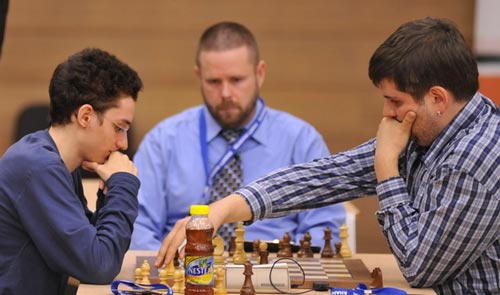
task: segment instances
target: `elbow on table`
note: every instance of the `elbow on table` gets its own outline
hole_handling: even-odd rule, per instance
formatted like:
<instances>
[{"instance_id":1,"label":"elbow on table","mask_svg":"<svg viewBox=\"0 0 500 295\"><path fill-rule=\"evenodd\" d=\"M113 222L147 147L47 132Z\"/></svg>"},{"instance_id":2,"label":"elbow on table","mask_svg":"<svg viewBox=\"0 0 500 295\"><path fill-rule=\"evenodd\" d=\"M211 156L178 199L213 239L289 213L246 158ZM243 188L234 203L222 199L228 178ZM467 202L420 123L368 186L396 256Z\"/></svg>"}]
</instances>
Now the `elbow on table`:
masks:
<instances>
[{"instance_id":1,"label":"elbow on table","mask_svg":"<svg viewBox=\"0 0 500 295\"><path fill-rule=\"evenodd\" d=\"M120 272L120 266L111 265L107 267L103 265L81 272L79 276L74 276L78 279L83 283L94 284L108 284L112 282Z\"/></svg>"}]
</instances>

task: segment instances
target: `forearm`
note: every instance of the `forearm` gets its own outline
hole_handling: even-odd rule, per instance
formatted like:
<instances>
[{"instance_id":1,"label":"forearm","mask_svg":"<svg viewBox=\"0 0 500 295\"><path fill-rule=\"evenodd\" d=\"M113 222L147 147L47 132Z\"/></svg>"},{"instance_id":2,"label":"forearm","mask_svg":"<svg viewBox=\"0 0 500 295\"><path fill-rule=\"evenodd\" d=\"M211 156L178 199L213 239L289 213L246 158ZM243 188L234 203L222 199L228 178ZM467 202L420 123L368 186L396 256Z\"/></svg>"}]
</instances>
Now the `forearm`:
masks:
<instances>
[{"instance_id":1,"label":"forearm","mask_svg":"<svg viewBox=\"0 0 500 295\"><path fill-rule=\"evenodd\" d=\"M220 227L222 224L227 223L241 221L246 221L252 219L252 213L250 207L246 201L241 195L236 194L232 194L210 205L209 218L216 229Z\"/></svg>"}]
</instances>

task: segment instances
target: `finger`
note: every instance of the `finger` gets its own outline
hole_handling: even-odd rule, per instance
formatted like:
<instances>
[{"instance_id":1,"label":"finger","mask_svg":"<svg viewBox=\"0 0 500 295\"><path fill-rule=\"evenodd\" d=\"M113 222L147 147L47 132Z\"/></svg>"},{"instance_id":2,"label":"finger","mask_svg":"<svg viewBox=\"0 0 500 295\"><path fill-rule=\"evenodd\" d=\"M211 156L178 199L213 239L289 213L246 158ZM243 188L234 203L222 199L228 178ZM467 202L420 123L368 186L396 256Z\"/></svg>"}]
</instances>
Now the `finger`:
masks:
<instances>
[{"instance_id":1,"label":"finger","mask_svg":"<svg viewBox=\"0 0 500 295\"><path fill-rule=\"evenodd\" d=\"M157 267L161 267L166 263L171 262L169 261L174 258L175 252L172 255L172 249L175 248L171 245L175 245L175 237L177 236L176 231L177 233L178 224L176 224L172 230L163 241L161 246L157 255L157 258L155 262L155 266Z\"/></svg>"},{"instance_id":2,"label":"finger","mask_svg":"<svg viewBox=\"0 0 500 295\"><path fill-rule=\"evenodd\" d=\"M416 118L416 113L412 111L410 111L406 113L404 118L402 122L402 126L407 130L410 130Z\"/></svg>"}]
</instances>

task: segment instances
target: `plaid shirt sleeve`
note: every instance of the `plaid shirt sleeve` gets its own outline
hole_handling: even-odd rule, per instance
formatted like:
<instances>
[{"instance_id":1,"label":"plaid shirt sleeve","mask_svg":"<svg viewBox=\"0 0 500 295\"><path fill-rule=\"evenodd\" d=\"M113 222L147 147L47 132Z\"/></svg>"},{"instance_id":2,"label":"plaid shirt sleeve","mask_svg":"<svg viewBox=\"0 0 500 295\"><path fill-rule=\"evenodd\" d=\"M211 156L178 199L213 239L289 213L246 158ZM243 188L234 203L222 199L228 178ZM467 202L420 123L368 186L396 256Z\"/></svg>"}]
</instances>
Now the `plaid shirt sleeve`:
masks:
<instances>
[{"instance_id":1,"label":"plaid shirt sleeve","mask_svg":"<svg viewBox=\"0 0 500 295\"><path fill-rule=\"evenodd\" d=\"M302 164L295 165L277 170L270 174L259 179L236 192L244 197L251 208L253 215L253 221L265 218L278 217L293 213L341 202L363 196L375 194L376 179L373 166L375 141L371 140L351 150Z\"/></svg>"}]
</instances>

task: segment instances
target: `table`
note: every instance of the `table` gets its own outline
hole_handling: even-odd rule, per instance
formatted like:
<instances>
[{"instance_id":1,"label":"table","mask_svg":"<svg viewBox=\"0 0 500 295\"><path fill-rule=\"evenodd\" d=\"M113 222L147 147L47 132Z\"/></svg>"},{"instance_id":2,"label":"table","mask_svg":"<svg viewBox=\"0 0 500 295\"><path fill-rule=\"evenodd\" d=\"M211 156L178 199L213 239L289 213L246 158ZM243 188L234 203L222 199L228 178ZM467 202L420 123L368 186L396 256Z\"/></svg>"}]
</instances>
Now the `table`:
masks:
<instances>
[{"instance_id":1,"label":"table","mask_svg":"<svg viewBox=\"0 0 500 295\"><path fill-rule=\"evenodd\" d=\"M377 267L381 268L383 276L384 286L406 290L410 294L420 294L418 295L437 294L431 289L423 289L411 288L405 280L398 267L395 258L390 254L354 254L353 258L361 259L370 271ZM157 251L128 251L126 254L121 271L116 279L133 280L133 274L136 267L136 256L152 256L156 255ZM110 286L108 285L100 285L80 284L77 294L82 295L111 295ZM310 292L306 294L319 295L327 295L327 292Z\"/></svg>"}]
</instances>

